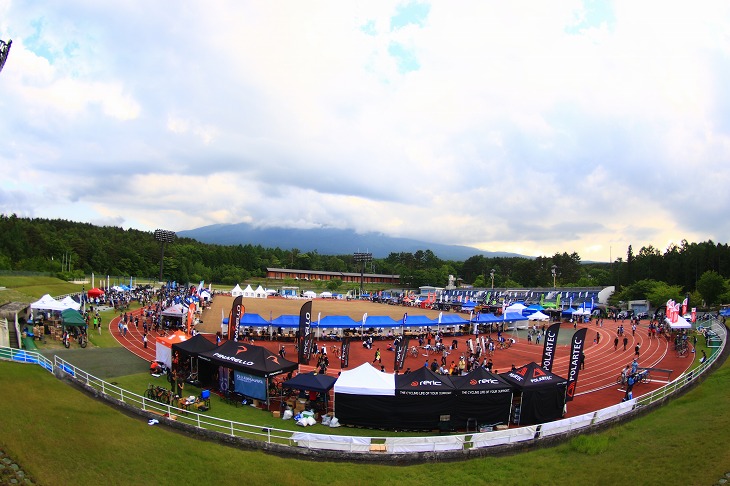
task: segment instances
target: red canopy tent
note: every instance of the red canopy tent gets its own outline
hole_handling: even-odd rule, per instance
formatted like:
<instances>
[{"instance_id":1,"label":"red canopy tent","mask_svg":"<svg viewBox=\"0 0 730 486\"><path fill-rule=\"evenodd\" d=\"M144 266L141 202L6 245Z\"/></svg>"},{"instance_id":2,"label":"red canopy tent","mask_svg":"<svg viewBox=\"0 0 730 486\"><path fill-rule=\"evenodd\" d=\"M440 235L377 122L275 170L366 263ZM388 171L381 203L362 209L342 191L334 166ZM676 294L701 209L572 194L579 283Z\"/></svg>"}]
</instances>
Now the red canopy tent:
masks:
<instances>
[{"instance_id":1,"label":"red canopy tent","mask_svg":"<svg viewBox=\"0 0 730 486\"><path fill-rule=\"evenodd\" d=\"M106 293L102 290L98 288L91 288L87 293L88 297L93 298L101 297L101 296L105 294Z\"/></svg>"}]
</instances>

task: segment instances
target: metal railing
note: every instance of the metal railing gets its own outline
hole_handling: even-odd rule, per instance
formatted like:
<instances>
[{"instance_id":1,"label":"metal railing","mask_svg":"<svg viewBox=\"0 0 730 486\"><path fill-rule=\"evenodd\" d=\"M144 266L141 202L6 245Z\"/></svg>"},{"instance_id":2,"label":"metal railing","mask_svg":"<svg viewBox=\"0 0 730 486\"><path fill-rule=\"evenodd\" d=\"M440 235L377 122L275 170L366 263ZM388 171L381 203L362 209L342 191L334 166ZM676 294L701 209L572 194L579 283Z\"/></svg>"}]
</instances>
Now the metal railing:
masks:
<instances>
[{"instance_id":1,"label":"metal railing","mask_svg":"<svg viewBox=\"0 0 730 486\"><path fill-rule=\"evenodd\" d=\"M283 429L262 425L249 424L202 414L182 407L164 403L129 391L94 376L57 356L51 361L39 353L9 348L0 348L0 359L37 364L52 373L57 370L110 399L121 402L131 407L195 427L230 436L282 445L359 453L372 452L390 454L413 452L434 452L476 449L517 443L586 429L671 396L690 384L709 369L722 353L727 342L727 329L715 319L712 323L712 330L722 339L721 344L699 367L683 374L668 384L652 392L632 400L582 415L538 425L501 430L439 436L356 437L339 434L334 430L328 435Z\"/></svg>"}]
</instances>

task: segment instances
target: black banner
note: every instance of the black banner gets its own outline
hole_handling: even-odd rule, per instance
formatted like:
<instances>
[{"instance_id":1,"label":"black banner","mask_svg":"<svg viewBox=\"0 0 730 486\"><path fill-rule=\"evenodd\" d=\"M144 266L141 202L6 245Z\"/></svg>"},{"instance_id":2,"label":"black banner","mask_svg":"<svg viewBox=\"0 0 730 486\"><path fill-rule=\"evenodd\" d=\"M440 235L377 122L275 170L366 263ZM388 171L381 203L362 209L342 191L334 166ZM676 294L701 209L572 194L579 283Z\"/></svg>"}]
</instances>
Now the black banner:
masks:
<instances>
[{"instance_id":1,"label":"black banner","mask_svg":"<svg viewBox=\"0 0 730 486\"><path fill-rule=\"evenodd\" d=\"M400 370L399 365L401 359L401 355L403 355L404 351L402 346L403 342L403 336L399 336L395 339L394 343L394 363L393 367L394 371Z\"/></svg>"},{"instance_id":2,"label":"black banner","mask_svg":"<svg viewBox=\"0 0 730 486\"><path fill-rule=\"evenodd\" d=\"M240 320L243 315L244 309L242 302L242 296L237 296L234 300L232 306L229 316L228 331L228 338L238 342L239 332Z\"/></svg>"},{"instance_id":3,"label":"black banner","mask_svg":"<svg viewBox=\"0 0 730 486\"><path fill-rule=\"evenodd\" d=\"M583 359L583 350L587 329L586 327L575 332L573 335L571 343L571 352L569 364L568 380L566 392L566 401L572 401L575 394L575 390L577 383L580 366Z\"/></svg>"},{"instance_id":4,"label":"black banner","mask_svg":"<svg viewBox=\"0 0 730 486\"><path fill-rule=\"evenodd\" d=\"M310 360L312 355L316 354L317 350L315 344L315 334L314 329L310 327L309 332L306 339L305 346L305 355L304 357L308 364Z\"/></svg>"},{"instance_id":5,"label":"black banner","mask_svg":"<svg viewBox=\"0 0 730 486\"><path fill-rule=\"evenodd\" d=\"M341 347L341 368L349 368L349 358L350 342L350 338L348 337L343 340Z\"/></svg>"},{"instance_id":6,"label":"black banner","mask_svg":"<svg viewBox=\"0 0 730 486\"><path fill-rule=\"evenodd\" d=\"M309 357L305 360L305 346L308 342L308 340L311 324L312 301L308 301L301 307L299 319L299 328L297 340L298 348L298 364L308 364Z\"/></svg>"},{"instance_id":7,"label":"black banner","mask_svg":"<svg viewBox=\"0 0 730 486\"><path fill-rule=\"evenodd\" d=\"M542 359L540 364L542 368L552 373L552 366L554 361L557 344L557 340L560 328L560 323L555 323L548 328L544 337L544 346Z\"/></svg>"},{"instance_id":8,"label":"black banner","mask_svg":"<svg viewBox=\"0 0 730 486\"><path fill-rule=\"evenodd\" d=\"M398 368L396 369L400 370L404 368L404 362L408 352L410 338L402 338L401 341L401 347L400 347L402 351L399 358L398 363Z\"/></svg>"}]
</instances>

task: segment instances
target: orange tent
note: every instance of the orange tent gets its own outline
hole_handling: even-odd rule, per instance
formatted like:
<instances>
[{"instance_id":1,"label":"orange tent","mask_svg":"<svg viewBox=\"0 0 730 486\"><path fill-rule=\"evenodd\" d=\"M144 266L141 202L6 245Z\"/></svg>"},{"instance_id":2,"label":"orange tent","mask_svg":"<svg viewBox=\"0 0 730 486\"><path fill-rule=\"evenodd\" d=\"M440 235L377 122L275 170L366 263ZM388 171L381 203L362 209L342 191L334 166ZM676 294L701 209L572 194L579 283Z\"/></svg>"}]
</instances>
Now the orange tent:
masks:
<instances>
[{"instance_id":1,"label":"orange tent","mask_svg":"<svg viewBox=\"0 0 730 486\"><path fill-rule=\"evenodd\" d=\"M168 368L171 367L172 351L172 345L178 343L182 342L188 339L188 337L186 333L182 331L177 331L170 335L156 338L156 361L165 363Z\"/></svg>"}]
</instances>

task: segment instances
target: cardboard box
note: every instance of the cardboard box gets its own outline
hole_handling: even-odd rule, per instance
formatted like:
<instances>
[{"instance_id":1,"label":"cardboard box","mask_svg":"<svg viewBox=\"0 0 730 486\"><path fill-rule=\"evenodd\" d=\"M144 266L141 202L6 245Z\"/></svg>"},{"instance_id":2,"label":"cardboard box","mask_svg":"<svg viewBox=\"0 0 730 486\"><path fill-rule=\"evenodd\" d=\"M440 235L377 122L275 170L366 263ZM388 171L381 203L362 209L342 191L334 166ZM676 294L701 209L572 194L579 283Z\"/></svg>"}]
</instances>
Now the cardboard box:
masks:
<instances>
[{"instance_id":1,"label":"cardboard box","mask_svg":"<svg viewBox=\"0 0 730 486\"><path fill-rule=\"evenodd\" d=\"M274 418L280 418L281 416L281 412L279 411L273 411L272 414Z\"/></svg>"}]
</instances>

